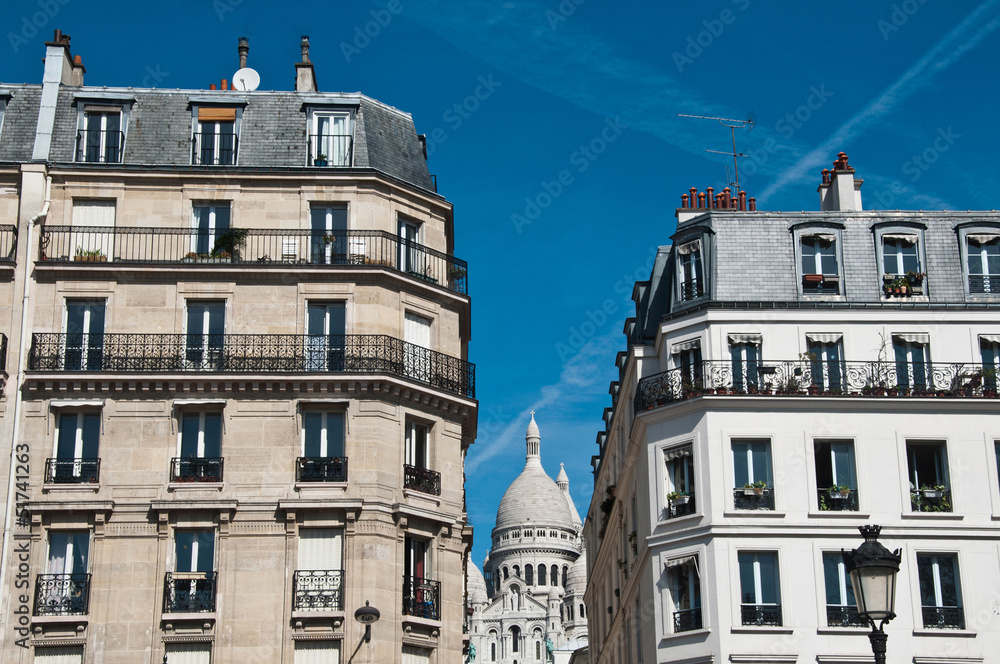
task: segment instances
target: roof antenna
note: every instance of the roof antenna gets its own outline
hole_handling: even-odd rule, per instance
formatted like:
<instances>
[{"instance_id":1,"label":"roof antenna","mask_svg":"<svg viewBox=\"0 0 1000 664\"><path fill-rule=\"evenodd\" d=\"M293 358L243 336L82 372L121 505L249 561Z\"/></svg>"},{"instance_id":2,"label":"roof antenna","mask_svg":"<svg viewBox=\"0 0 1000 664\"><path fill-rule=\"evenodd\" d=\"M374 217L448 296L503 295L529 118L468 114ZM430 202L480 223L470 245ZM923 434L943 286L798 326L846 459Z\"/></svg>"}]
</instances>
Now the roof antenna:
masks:
<instances>
[{"instance_id":1,"label":"roof antenna","mask_svg":"<svg viewBox=\"0 0 1000 664\"><path fill-rule=\"evenodd\" d=\"M735 128L748 128L748 132L753 130L756 124L756 115L752 110L745 119L734 119L717 117L682 114L678 114L678 117L683 117L714 120L731 129L732 147L732 151L704 150L707 152L732 155L734 163L734 180L728 183L734 187L734 194L740 191L738 167L738 158L749 156L743 153L737 152L735 140ZM727 180L729 179L728 166L727 168Z\"/></svg>"}]
</instances>

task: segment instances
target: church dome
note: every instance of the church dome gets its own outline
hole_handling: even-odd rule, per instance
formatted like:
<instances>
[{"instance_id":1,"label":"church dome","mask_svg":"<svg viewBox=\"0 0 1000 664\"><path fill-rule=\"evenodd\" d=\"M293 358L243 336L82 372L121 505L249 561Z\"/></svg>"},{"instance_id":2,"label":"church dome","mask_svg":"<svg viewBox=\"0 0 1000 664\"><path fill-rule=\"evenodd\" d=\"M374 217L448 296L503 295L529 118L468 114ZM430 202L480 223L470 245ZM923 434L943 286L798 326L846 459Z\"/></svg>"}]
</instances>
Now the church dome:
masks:
<instances>
[{"instance_id":1,"label":"church dome","mask_svg":"<svg viewBox=\"0 0 1000 664\"><path fill-rule=\"evenodd\" d=\"M486 602L488 598L487 590L484 576L477 566L471 560L468 561L467 576L467 590L470 603L475 604Z\"/></svg>"},{"instance_id":2,"label":"church dome","mask_svg":"<svg viewBox=\"0 0 1000 664\"><path fill-rule=\"evenodd\" d=\"M507 489L498 508L496 522L496 529L500 529L530 525L535 526L550 526L572 530L575 525L567 500L556 483L545 473L540 460L540 436L533 415L526 434L527 448L526 463L521 473Z\"/></svg>"},{"instance_id":3,"label":"church dome","mask_svg":"<svg viewBox=\"0 0 1000 664\"><path fill-rule=\"evenodd\" d=\"M587 582L587 556L585 547L577 559L570 567L567 574L567 594L573 594L581 596L585 593Z\"/></svg>"}]
</instances>

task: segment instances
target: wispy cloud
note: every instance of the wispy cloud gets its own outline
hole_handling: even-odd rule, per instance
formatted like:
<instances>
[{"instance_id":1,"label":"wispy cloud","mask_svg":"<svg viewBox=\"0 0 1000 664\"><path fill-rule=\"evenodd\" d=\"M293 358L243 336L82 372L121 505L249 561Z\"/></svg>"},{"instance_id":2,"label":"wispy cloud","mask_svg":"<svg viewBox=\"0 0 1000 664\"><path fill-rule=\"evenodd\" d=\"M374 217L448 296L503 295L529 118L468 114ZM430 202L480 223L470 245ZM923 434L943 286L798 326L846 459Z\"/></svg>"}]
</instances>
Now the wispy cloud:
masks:
<instances>
[{"instance_id":1,"label":"wispy cloud","mask_svg":"<svg viewBox=\"0 0 1000 664\"><path fill-rule=\"evenodd\" d=\"M781 171L771 185L761 193L760 199L767 199L789 184L795 184L815 178L814 170L829 162L831 153L839 147L847 143L894 111L904 101L926 85L936 76L958 61L969 51L1000 26L1000 0L989 0L978 7L944 37L899 78L885 89L864 108L839 127L832 135L790 167ZM933 207L938 207L939 201Z\"/></svg>"}]
</instances>

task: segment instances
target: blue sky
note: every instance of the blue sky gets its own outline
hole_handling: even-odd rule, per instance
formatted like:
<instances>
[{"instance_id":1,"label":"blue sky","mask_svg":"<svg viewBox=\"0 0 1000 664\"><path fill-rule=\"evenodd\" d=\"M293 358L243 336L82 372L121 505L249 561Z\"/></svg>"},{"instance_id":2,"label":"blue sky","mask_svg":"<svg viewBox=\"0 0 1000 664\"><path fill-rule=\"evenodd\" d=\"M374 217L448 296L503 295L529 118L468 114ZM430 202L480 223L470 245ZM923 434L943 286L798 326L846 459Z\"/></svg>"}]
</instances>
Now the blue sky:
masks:
<instances>
[{"instance_id":1,"label":"blue sky","mask_svg":"<svg viewBox=\"0 0 1000 664\"><path fill-rule=\"evenodd\" d=\"M695 3L588 0L418 0L270 3L254 0L187 0L165 3L39 0L4 3L0 11L0 81L40 83L43 43L57 27L72 36L73 53L83 55L89 85L152 85L171 88L205 88L236 71L236 37L250 36L249 64L261 73L263 89L291 90L300 34L309 34L321 91L359 91L413 114L418 131L431 137L430 166L444 195L455 204L456 254L469 262L474 317L470 359L477 363L480 434L468 457L468 506L476 531L474 561L482 563L500 496L522 467L527 412L534 408L542 435L542 461L553 478L564 461L581 515L588 507L592 484L590 461L614 369L633 280L647 276L652 252L667 240L675 225L674 210L689 187L725 187L727 158L703 151L729 149L729 131L710 121L679 118L678 113L733 117L756 113L756 129L737 133L738 149L752 155L741 164L741 185L763 210L816 210L819 173L843 149L864 180L864 207L898 209L994 209L1000 197L994 68L1000 57L1000 0L968 2L765 3L761 0L707 0Z\"/></svg>"}]
</instances>

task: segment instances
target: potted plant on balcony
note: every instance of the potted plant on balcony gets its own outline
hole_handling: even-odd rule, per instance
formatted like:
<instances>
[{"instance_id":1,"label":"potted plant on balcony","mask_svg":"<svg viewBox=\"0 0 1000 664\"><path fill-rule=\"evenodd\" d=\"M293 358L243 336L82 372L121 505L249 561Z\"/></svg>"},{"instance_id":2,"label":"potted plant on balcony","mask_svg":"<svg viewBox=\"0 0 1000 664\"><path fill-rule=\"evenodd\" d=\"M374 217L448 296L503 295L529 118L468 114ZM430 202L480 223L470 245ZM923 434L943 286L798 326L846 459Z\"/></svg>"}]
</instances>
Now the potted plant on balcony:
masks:
<instances>
[{"instance_id":1,"label":"potted plant on balcony","mask_svg":"<svg viewBox=\"0 0 1000 664\"><path fill-rule=\"evenodd\" d=\"M948 489L943 485L936 485L932 487L925 484L921 486L920 492L923 497L929 499L940 499L944 496L944 492Z\"/></svg>"},{"instance_id":2,"label":"potted plant on balcony","mask_svg":"<svg viewBox=\"0 0 1000 664\"><path fill-rule=\"evenodd\" d=\"M690 495L687 493L683 493L674 491L667 494L667 499L672 503L678 505L682 505L687 504L690 500Z\"/></svg>"},{"instance_id":3,"label":"potted plant on balcony","mask_svg":"<svg viewBox=\"0 0 1000 664\"><path fill-rule=\"evenodd\" d=\"M763 495L764 491L768 486L765 480L761 480L756 482L745 484L743 488L744 490L744 495L751 496L755 496L759 497Z\"/></svg>"},{"instance_id":4,"label":"potted plant on balcony","mask_svg":"<svg viewBox=\"0 0 1000 664\"><path fill-rule=\"evenodd\" d=\"M838 500L844 500L850 497L851 489L848 485L834 485L829 488L828 493L831 499Z\"/></svg>"},{"instance_id":5,"label":"potted plant on balcony","mask_svg":"<svg viewBox=\"0 0 1000 664\"><path fill-rule=\"evenodd\" d=\"M913 295L922 294L923 290L923 283L926 273L920 272L908 271L905 276Z\"/></svg>"},{"instance_id":6,"label":"potted plant on balcony","mask_svg":"<svg viewBox=\"0 0 1000 664\"><path fill-rule=\"evenodd\" d=\"M328 159L327 154L319 153L314 160L314 166L328 166Z\"/></svg>"},{"instance_id":7,"label":"potted plant on balcony","mask_svg":"<svg viewBox=\"0 0 1000 664\"><path fill-rule=\"evenodd\" d=\"M75 261L94 262L107 262L107 256L99 249L87 250L77 247L74 258Z\"/></svg>"},{"instance_id":8,"label":"potted plant on balcony","mask_svg":"<svg viewBox=\"0 0 1000 664\"><path fill-rule=\"evenodd\" d=\"M788 395L798 393L800 389L800 384L799 379L795 376L790 374L780 381L777 389L779 394Z\"/></svg>"},{"instance_id":9,"label":"potted plant on balcony","mask_svg":"<svg viewBox=\"0 0 1000 664\"><path fill-rule=\"evenodd\" d=\"M222 254L226 253L233 263L240 261L240 251L245 245L249 230L245 228L230 228L223 231L216 239L212 251L212 256L222 258Z\"/></svg>"}]
</instances>

